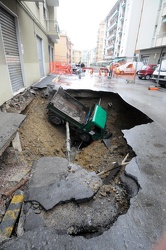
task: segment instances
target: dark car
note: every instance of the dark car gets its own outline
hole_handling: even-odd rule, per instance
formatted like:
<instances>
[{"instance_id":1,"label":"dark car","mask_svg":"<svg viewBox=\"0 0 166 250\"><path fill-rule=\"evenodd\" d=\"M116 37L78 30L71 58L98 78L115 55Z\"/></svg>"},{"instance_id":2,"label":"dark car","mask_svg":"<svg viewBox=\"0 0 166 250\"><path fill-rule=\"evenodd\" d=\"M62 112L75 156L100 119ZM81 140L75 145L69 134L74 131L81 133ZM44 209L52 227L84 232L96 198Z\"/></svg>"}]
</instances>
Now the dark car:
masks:
<instances>
[{"instance_id":1,"label":"dark car","mask_svg":"<svg viewBox=\"0 0 166 250\"><path fill-rule=\"evenodd\" d=\"M157 66L156 64L151 64L147 65L144 65L141 70L138 71L138 78L140 79L144 79L149 80L151 77L153 73Z\"/></svg>"}]
</instances>

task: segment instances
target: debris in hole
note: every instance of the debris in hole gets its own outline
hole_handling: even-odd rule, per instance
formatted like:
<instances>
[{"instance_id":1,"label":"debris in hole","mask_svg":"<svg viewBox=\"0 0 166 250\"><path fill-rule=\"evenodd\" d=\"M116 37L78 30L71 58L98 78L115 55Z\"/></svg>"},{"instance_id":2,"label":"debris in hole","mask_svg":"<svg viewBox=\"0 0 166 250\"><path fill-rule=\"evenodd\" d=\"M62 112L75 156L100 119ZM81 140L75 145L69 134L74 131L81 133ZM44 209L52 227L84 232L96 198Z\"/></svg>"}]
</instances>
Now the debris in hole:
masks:
<instances>
[{"instance_id":1,"label":"debris in hole","mask_svg":"<svg viewBox=\"0 0 166 250\"><path fill-rule=\"evenodd\" d=\"M14 192L25 184L29 179L29 177L27 177L23 179L8 191L2 194L2 198L5 199L10 198L10 197Z\"/></svg>"},{"instance_id":2,"label":"debris in hole","mask_svg":"<svg viewBox=\"0 0 166 250\"><path fill-rule=\"evenodd\" d=\"M110 138L108 139L103 139L103 141L104 143L107 148L110 148L111 144L111 139Z\"/></svg>"},{"instance_id":3,"label":"debris in hole","mask_svg":"<svg viewBox=\"0 0 166 250\"><path fill-rule=\"evenodd\" d=\"M27 106L28 105L32 102L35 97L36 92L35 91L31 89L28 89L23 92L17 95L5 103L1 106L1 110L4 112L19 113L21 113Z\"/></svg>"},{"instance_id":4,"label":"debris in hole","mask_svg":"<svg viewBox=\"0 0 166 250\"><path fill-rule=\"evenodd\" d=\"M109 184L112 179L117 175L121 168L121 166L117 165L119 166L117 166L110 170L110 171L109 175L105 178L103 182L105 185Z\"/></svg>"}]
</instances>

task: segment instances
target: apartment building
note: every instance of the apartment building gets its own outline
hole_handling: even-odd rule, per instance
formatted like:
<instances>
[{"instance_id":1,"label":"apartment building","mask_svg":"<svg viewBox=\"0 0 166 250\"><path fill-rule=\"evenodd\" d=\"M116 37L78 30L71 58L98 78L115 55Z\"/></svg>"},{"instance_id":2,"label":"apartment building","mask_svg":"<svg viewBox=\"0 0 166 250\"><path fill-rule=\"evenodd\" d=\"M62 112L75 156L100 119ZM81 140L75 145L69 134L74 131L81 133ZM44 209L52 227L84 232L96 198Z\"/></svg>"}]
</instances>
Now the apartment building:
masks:
<instances>
[{"instance_id":1,"label":"apartment building","mask_svg":"<svg viewBox=\"0 0 166 250\"><path fill-rule=\"evenodd\" d=\"M82 61L85 65L87 67L93 66L96 62L96 47L95 49L87 50L83 50L82 53Z\"/></svg>"},{"instance_id":2,"label":"apartment building","mask_svg":"<svg viewBox=\"0 0 166 250\"><path fill-rule=\"evenodd\" d=\"M166 0L150 1L152 0L144 0L140 22L140 27L138 35L138 41L137 39L136 49L140 51L140 60L147 64L150 63L159 63L162 59L166 59Z\"/></svg>"},{"instance_id":3,"label":"apartment building","mask_svg":"<svg viewBox=\"0 0 166 250\"><path fill-rule=\"evenodd\" d=\"M57 19L57 8L59 5L59 0L32 0L28 1L16 0L0 0L0 49L1 53L0 60L0 72L1 76L0 95L0 106L15 95L29 87L49 73L49 64L53 59L53 53L54 43L56 43L59 38L59 29Z\"/></svg>"},{"instance_id":4,"label":"apartment building","mask_svg":"<svg viewBox=\"0 0 166 250\"><path fill-rule=\"evenodd\" d=\"M100 22L97 35L97 40L96 55L96 62L102 61L104 59L103 57L104 53L104 49L105 35L105 22Z\"/></svg>"},{"instance_id":5,"label":"apartment building","mask_svg":"<svg viewBox=\"0 0 166 250\"><path fill-rule=\"evenodd\" d=\"M136 58L142 61L146 64L151 63L156 63L160 62L161 58L166 60L166 0L158 0L154 1L148 0L117 0L117 1L106 17L105 19L106 25L105 47L104 52L104 59L110 59L118 57L126 58L135 60Z\"/></svg>"},{"instance_id":6,"label":"apartment building","mask_svg":"<svg viewBox=\"0 0 166 250\"><path fill-rule=\"evenodd\" d=\"M105 53L104 55L105 59L110 59L116 57L126 57L131 58L135 56L136 46L138 31L139 31L141 11L142 11L143 0L118 0L110 11L105 19L106 25L105 49Z\"/></svg>"},{"instance_id":7,"label":"apartment building","mask_svg":"<svg viewBox=\"0 0 166 250\"><path fill-rule=\"evenodd\" d=\"M54 45L54 60L52 61L56 62L60 62L62 63L71 64L72 62L72 49L73 45L69 37L68 37L66 32L65 31L61 31L60 37L57 43L55 44Z\"/></svg>"}]
</instances>

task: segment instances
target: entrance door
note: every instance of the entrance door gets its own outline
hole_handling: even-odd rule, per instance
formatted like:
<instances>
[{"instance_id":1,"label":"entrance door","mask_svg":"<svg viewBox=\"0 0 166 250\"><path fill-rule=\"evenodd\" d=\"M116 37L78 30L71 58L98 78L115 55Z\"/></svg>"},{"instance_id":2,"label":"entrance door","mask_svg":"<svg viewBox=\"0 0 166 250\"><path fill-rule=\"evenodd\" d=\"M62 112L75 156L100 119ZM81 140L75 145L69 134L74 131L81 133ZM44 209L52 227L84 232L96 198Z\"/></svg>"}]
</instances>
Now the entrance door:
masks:
<instances>
[{"instance_id":1,"label":"entrance door","mask_svg":"<svg viewBox=\"0 0 166 250\"><path fill-rule=\"evenodd\" d=\"M15 21L15 17L13 16L0 6L0 31L2 35L6 60L6 63L8 67L11 84L13 93L18 91L24 87L20 58L18 46L18 41L17 37Z\"/></svg>"},{"instance_id":2,"label":"entrance door","mask_svg":"<svg viewBox=\"0 0 166 250\"><path fill-rule=\"evenodd\" d=\"M44 68L43 53L42 44L42 40L38 35L37 38L37 43L38 57L39 67L40 73L40 77L43 78L44 76Z\"/></svg>"}]
</instances>

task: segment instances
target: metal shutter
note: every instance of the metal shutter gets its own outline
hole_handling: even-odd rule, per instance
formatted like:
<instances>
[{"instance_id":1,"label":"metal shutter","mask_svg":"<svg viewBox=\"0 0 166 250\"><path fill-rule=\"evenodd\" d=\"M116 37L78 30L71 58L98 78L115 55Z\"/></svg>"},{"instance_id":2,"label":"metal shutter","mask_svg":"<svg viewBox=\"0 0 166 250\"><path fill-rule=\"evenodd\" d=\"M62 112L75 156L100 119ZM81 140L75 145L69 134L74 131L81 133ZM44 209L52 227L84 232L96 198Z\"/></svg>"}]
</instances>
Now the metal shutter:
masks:
<instances>
[{"instance_id":1,"label":"metal shutter","mask_svg":"<svg viewBox=\"0 0 166 250\"><path fill-rule=\"evenodd\" d=\"M24 87L23 81L21 65L18 47L17 35L16 33L15 18L11 15L5 10L1 7L0 8L0 22L5 52L6 60L6 64L7 62L11 83L13 92L15 92L19 90Z\"/></svg>"}]
</instances>

